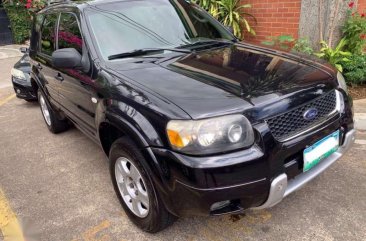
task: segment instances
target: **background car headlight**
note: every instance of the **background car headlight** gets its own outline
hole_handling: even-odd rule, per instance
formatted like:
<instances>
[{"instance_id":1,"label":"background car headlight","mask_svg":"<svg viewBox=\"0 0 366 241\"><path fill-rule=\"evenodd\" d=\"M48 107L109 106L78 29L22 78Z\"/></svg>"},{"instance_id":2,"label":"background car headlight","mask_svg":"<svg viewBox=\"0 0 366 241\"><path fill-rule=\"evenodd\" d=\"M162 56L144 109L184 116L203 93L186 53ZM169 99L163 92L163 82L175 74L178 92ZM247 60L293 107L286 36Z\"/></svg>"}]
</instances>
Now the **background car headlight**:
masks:
<instances>
[{"instance_id":1,"label":"background car headlight","mask_svg":"<svg viewBox=\"0 0 366 241\"><path fill-rule=\"evenodd\" d=\"M13 68L11 70L11 75L15 78L23 80L26 80L26 77L23 71Z\"/></svg>"},{"instance_id":2,"label":"background car headlight","mask_svg":"<svg viewBox=\"0 0 366 241\"><path fill-rule=\"evenodd\" d=\"M230 115L201 120L173 120L168 123L167 128L167 135L170 143L173 149L189 154L209 154L232 150L242 148L248 147L254 143L254 136L253 129L249 121L243 115Z\"/></svg>"},{"instance_id":3,"label":"background car headlight","mask_svg":"<svg viewBox=\"0 0 366 241\"><path fill-rule=\"evenodd\" d=\"M340 72L337 73L337 77L338 83L340 88L343 89L347 94L348 92L347 85L344 77Z\"/></svg>"}]
</instances>

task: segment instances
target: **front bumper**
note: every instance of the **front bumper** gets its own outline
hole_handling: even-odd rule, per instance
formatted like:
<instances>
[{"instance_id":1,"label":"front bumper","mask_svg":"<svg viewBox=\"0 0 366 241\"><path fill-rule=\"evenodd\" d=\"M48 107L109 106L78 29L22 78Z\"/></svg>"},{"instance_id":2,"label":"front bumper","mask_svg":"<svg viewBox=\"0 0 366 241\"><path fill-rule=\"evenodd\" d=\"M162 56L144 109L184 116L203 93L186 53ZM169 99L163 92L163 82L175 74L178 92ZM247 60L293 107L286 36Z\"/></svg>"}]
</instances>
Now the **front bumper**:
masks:
<instances>
[{"instance_id":1,"label":"front bumper","mask_svg":"<svg viewBox=\"0 0 366 241\"><path fill-rule=\"evenodd\" d=\"M268 198L265 203L254 209L262 209L271 207L277 204L285 197L304 186L307 183L313 179L324 171L335 162L345 154L350 148L354 142L355 138L355 130L353 129L346 133L344 142L342 146L334 153L325 159L321 161L318 165L314 167L309 171L301 174L297 176L293 179L289 181L286 174L284 173L275 178L271 183L271 185Z\"/></svg>"},{"instance_id":2,"label":"front bumper","mask_svg":"<svg viewBox=\"0 0 366 241\"><path fill-rule=\"evenodd\" d=\"M170 212L177 216L197 216L218 215L241 212L246 209L255 208L261 209L270 207L278 203L285 197L301 187L325 170L345 153L351 146L354 140L355 131L353 125L351 108L347 106L346 110L343 114L334 116L317 128L288 141L282 143L275 140L265 123L260 123L254 126L260 137L252 148L232 153L225 153L221 155L198 157L184 155L165 149L153 147L148 148L152 157L150 163L156 163L154 181L164 203ZM340 146L338 150L307 172L303 173L303 149L337 130L340 130Z\"/></svg>"}]
</instances>

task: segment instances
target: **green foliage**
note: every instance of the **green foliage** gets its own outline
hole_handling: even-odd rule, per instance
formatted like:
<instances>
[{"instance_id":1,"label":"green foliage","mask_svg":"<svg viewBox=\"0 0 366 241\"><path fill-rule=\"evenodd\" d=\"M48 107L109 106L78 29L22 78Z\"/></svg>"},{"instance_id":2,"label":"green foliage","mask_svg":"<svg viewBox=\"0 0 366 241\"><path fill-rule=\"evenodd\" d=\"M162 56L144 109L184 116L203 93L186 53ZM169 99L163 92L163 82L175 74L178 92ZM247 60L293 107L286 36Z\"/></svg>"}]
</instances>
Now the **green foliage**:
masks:
<instances>
[{"instance_id":1,"label":"green foliage","mask_svg":"<svg viewBox=\"0 0 366 241\"><path fill-rule=\"evenodd\" d=\"M12 6L4 3L4 7L7 13L10 23L14 41L18 44L24 43L25 40L29 39L32 21L31 20L31 16L25 7L21 5L14 5Z\"/></svg>"},{"instance_id":2,"label":"green foliage","mask_svg":"<svg viewBox=\"0 0 366 241\"><path fill-rule=\"evenodd\" d=\"M291 36L289 35L280 35L282 36L277 36L267 37L267 40L262 42L263 45L272 46L272 47L280 49L287 50L291 49L294 45L296 40Z\"/></svg>"},{"instance_id":3,"label":"green foliage","mask_svg":"<svg viewBox=\"0 0 366 241\"><path fill-rule=\"evenodd\" d=\"M296 39L289 35L280 35L282 36L268 37L267 36L267 40L262 42L263 46L264 45L270 46L277 49L286 50L291 50L299 53L303 53L309 55L313 55L314 51L310 44L309 40L305 38Z\"/></svg>"},{"instance_id":4,"label":"green foliage","mask_svg":"<svg viewBox=\"0 0 366 241\"><path fill-rule=\"evenodd\" d=\"M248 9L252 7L251 4L241 4L241 0L196 0L194 1L207 11L215 18L225 25L232 28L235 36L242 40L243 36L243 29L245 29L251 34L255 35L255 32L246 18L246 17L250 17L256 21L254 16L244 11L244 9Z\"/></svg>"},{"instance_id":5,"label":"green foliage","mask_svg":"<svg viewBox=\"0 0 366 241\"><path fill-rule=\"evenodd\" d=\"M344 38L347 40L347 44L345 45L345 49L350 52L354 54L361 54L365 47L366 41L366 18L364 15L360 15L360 14L356 12L352 14L350 14L350 15L346 21L345 24L342 29Z\"/></svg>"},{"instance_id":6,"label":"green foliage","mask_svg":"<svg viewBox=\"0 0 366 241\"><path fill-rule=\"evenodd\" d=\"M346 80L347 84L354 85L365 84L366 82L366 67L365 69L366 63L366 55L354 55L348 59L350 60L348 61L347 61L342 64L343 66L344 74L343 74Z\"/></svg>"},{"instance_id":7,"label":"green foliage","mask_svg":"<svg viewBox=\"0 0 366 241\"><path fill-rule=\"evenodd\" d=\"M343 72L343 67L344 63L350 61L349 57L353 56L351 52L343 51L344 48L348 41L343 38L336 47L335 49L332 49L325 41L321 41L322 48L321 48L319 53L315 53L316 56L325 60L326 60L332 65L340 72Z\"/></svg>"},{"instance_id":8,"label":"green foliage","mask_svg":"<svg viewBox=\"0 0 366 241\"><path fill-rule=\"evenodd\" d=\"M296 41L296 42L293 49L294 50L298 52L303 53L308 55L312 55L314 52L314 51L311 45L309 40L305 38L301 38Z\"/></svg>"}]
</instances>

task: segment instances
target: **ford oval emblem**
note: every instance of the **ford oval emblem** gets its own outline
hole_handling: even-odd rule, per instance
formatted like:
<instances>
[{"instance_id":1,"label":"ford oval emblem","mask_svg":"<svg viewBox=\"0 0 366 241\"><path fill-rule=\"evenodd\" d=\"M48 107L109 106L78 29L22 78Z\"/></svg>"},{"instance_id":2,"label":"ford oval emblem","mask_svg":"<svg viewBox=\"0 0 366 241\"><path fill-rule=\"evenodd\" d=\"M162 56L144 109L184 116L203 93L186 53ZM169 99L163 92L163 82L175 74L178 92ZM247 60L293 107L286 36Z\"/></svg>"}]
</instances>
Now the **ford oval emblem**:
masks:
<instances>
[{"instance_id":1,"label":"ford oval emblem","mask_svg":"<svg viewBox=\"0 0 366 241\"><path fill-rule=\"evenodd\" d=\"M316 118L318 114L318 110L315 108L311 108L307 110L306 110L303 115L304 119L308 121L310 121Z\"/></svg>"}]
</instances>

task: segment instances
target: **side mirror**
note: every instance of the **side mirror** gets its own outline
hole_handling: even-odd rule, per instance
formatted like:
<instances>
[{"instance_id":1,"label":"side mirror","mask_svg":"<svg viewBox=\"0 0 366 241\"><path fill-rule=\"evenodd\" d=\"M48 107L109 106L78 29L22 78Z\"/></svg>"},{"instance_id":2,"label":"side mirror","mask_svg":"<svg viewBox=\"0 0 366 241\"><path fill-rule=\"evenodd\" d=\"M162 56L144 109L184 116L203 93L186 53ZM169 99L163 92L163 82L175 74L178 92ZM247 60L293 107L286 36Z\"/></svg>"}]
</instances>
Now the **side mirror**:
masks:
<instances>
[{"instance_id":1,"label":"side mirror","mask_svg":"<svg viewBox=\"0 0 366 241\"><path fill-rule=\"evenodd\" d=\"M28 48L24 47L22 47L19 49L21 53L26 54L24 53L28 53Z\"/></svg>"},{"instance_id":2,"label":"side mirror","mask_svg":"<svg viewBox=\"0 0 366 241\"><path fill-rule=\"evenodd\" d=\"M65 48L63 49L59 49L53 52L52 57L52 63L54 67L59 68L65 68L67 69L80 67L82 66L81 59L82 61L82 57L80 54L76 49L72 48Z\"/></svg>"}]
</instances>

